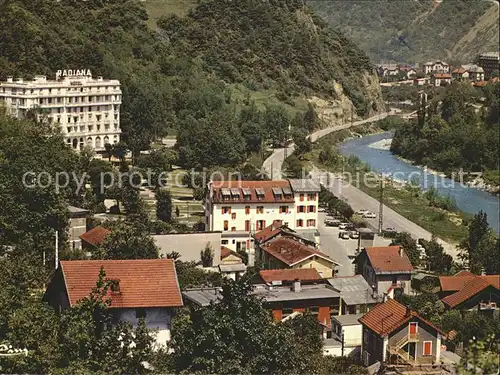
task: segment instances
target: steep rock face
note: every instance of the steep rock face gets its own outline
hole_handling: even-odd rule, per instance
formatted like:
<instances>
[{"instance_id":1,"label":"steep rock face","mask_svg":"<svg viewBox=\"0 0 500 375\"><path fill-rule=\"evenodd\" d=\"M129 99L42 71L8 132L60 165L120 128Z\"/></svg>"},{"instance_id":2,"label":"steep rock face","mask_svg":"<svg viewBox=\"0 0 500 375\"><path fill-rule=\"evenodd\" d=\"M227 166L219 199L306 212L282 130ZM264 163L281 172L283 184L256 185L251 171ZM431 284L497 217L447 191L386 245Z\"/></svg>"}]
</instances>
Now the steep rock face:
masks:
<instances>
[{"instance_id":1,"label":"steep rock face","mask_svg":"<svg viewBox=\"0 0 500 375\"><path fill-rule=\"evenodd\" d=\"M326 1L320 0L309 0L308 4L324 18L332 27L337 28L348 35L375 61L390 60L405 62L423 62L434 59L458 60L463 62L472 61L478 53L498 49L499 39L499 23L498 0L446 0L442 1L422 0L379 0L375 1L353 0Z\"/></svg>"},{"instance_id":2,"label":"steep rock face","mask_svg":"<svg viewBox=\"0 0 500 375\"><path fill-rule=\"evenodd\" d=\"M358 116L367 116L382 108L381 94L372 65L367 56L341 33L331 29L301 0L238 0L205 0L184 17L170 15L159 20L158 25L168 40L170 48L176 53L200 60L204 69L216 75L229 84L242 84L254 90L274 90L277 97L285 101L298 97L310 98L314 96L327 101L338 102L335 107L346 109L351 107L348 102L352 102Z\"/></svg>"}]
</instances>

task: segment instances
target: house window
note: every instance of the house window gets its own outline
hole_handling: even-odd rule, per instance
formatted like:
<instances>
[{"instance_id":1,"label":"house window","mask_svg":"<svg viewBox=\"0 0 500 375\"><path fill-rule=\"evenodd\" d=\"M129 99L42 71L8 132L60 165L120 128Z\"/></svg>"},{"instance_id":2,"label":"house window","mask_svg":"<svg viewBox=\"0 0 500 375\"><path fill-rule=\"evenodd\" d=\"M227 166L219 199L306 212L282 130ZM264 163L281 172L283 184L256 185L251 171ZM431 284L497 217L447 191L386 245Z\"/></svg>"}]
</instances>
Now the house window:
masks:
<instances>
[{"instance_id":1,"label":"house window","mask_svg":"<svg viewBox=\"0 0 500 375\"><path fill-rule=\"evenodd\" d=\"M308 212L310 213L314 213L316 210L314 205L309 205L308 208Z\"/></svg>"},{"instance_id":2,"label":"house window","mask_svg":"<svg viewBox=\"0 0 500 375\"><path fill-rule=\"evenodd\" d=\"M221 244L224 245L226 245L230 242L227 240L221 240Z\"/></svg>"},{"instance_id":3,"label":"house window","mask_svg":"<svg viewBox=\"0 0 500 375\"><path fill-rule=\"evenodd\" d=\"M245 222L245 231L248 231L246 232L250 231L250 222L251 221L247 220Z\"/></svg>"},{"instance_id":4,"label":"house window","mask_svg":"<svg viewBox=\"0 0 500 375\"><path fill-rule=\"evenodd\" d=\"M307 227L315 227L316 225L316 220L314 219L308 219L307 222Z\"/></svg>"},{"instance_id":5,"label":"house window","mask_svg":"<svg viewBox=\"0 0 500 375\"><path fill-rule=\"evenodd\" d=\"M304 201L304 194L300 194L300 201Z\"/></svg>"},{"instance_id":6,"label":"house window","mask_svg":"<svg viewBox=\"0 0 500 375\"><path fill-rule=\"evenodd\" d=\"M265 220L258 220L256 223L257 230L261 230L265 228Z\"/></svg>"},{"instance_id":7,"label":"house window","mask_svg":"<svg viewBox=\"0 0 500 375\"><path fill-rule=\"evenodd\" d=\"M256 210L257 214L263 214L264 212L264 207L262 206L257 206Z\"/></svg>"},{"instance_id":8,"label":"house window","mask_svg":"<svg viewBox=\"0 0 500 375\"><path fill-rule=\"evenodd\" d=\"M369 334L370 334L368 330L368 329L365 328L363 334L363 338L364 344L366 344L367 345L369 341Z\"/></svg>"},{"instance_id":9,"label":"house window","mask_svg":"<svg viewBox=\"0 0 500 375\"><path fill-rule=\"evenodd\" d=\"M428 356L432 355L432 341L424 341L423 344L423 354L424 356Z\"/></svg>"},{"instance_id":10,"label":"house window","mask_svg":"<svg viewBox=\"0 0 500 375\"><path fill-rule=\"evenodd\" d=\"M413 335L417 334L418 328L418 323L416 322L410 322L409 327L409 334L412 335Z\"/></svg>"},{"instance_id":11,"label":"house window","mask_svg":"<svg viewBox=\"0 0 500 375\"><path fill-rule=\"evenodd\" d=\"M369 361L369 356L370 356L368 352L366 351L367 350L363 351L363 362L365 366L369 366L370 360Z\"/></svg>"},{"instance_id":12,"label":"house window","mask_svg":"<svg viewBox=\"0 0 500 375\"><path fill-rule=\"evenodd\" d=\"M222 214L226 214L231 213L231 207L227 206L223 206L225 207L222 207Z\"/></svg>"},{"instance_id":13,"label":"house window","mask_svg":"<svg viewBox=\"0 0 500 375\"><path fill-rule=\"evenodd\" d=\"M316 194L308 194L308 201L312 201L316 200Z\"/></svg>"},{"instance_id":14,"label":"house window","mask_svg":"<svg viewBox=\"0 0 500 375\"><path fill-rule=\"evenodd\" d=\"M297 212L300 213L304 213L305 211L305 206L297 206Z\"/></svg>"},{"instance_id":15,"label":"house window","mask_svg":"<svg viewBox=\"0 0 500 375\"><path fill-rule=\"evenodd\" d=\"M232 226L234 227L231 227L231 231L234 231L232 232L236 231L236 227Z\"/></svg>"},{"instance_id":16,"label":"house window","mask_svg":"<svg viewBox=\"0 0 500 375\"><path fill-rule=\"evenodd\" d=\"M228 222L226 219L224 222L224 227L223 227L226 232L228 229Z\"/></svg>"},{"instance_id":17,"label":"house window","mask_svg":"<svg viewBox=\"0 0 500 375\"><path fill-rule=\"evenodd\" d=\"M248 215L250 214L250 206L246 206L245 209L245 214Z\"/></svg>"},{"instance_id":18,"label":"house window","mask_svg":"<svg viewBox=\"0 0 500 375\"><path fill-rule=\"evenodd\" d=\"M135 313L136 319L146 318L146 310L142 308L137 308L136 310L135 308Z\"/></svg>"},{"instance_id":19,"label":"house window","mask_svg":"<svg viewBox=\"0 0 500 375\"><path fill-rule=\"evenodd\" d=\"M303 221L302 219L298 219L297 222L297 227L303 227Z\"/></svg>"},{"instance_id":20,"label":"house window","mask_svg":"<svg viewBox=\"0 0 500 375\"><path fill-rule=\"evenodd\" d=\"M231 219L234 220L236 219L236 213L232 213L231 215Z\"/></svg>"},{"instance_id":21,"label":"house window","mask_svg":"<svg viewBox=\"0 0 500 375\"><path fill-rule=\"evenodd\" d=\"M280 206L279 208L279 212L282 213L288 213L288 206Z\"/></svg>"}]
</instances>

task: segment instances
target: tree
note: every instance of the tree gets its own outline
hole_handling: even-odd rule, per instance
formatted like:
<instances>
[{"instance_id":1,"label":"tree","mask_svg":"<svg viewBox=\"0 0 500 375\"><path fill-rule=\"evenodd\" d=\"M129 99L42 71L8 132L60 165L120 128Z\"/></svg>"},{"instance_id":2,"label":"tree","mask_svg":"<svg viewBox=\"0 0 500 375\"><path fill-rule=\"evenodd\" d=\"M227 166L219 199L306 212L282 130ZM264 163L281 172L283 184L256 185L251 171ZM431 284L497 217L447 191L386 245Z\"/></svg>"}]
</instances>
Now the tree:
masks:
<instances>
[{"instance_id":1,"label":"tree","mask_svg":"<svg viewBox=\"0 0 500 375\"><path fill-rule=\"evenodd\" d=\"M214 252L210 244L211 243L207 243L205 249L201 251L200 252L200 256L203 268L204 267L212 267L213 264Z\"/></svg>"},{"instance_id":2,"label":"tree","mask_svg":"<svg viewBox=\"0 0 500 375\"><path fill-rule=\"evenodd\" d=\"M417 243L408 232L401 232L397 233L392 241L391 246L398 245L402 247L408 257L410 261L413 266L418 266L420 263L421 252L417 248Z\"/></svg>"},{"instance_id":3,"label":"tree","mask_svg":"<svg viewBox=\"0 0 500 375\"><path fill-rule=\"evenodd\" d=\"M439 274L450 274L453 264L453 259L450 255L445 253L443 247L437 241L436 237L433 236L431 241L422 240L422 246L424 247L427 259L427 262L430 270L438 273Z\"/></svg>"},{"instance_id":4,"label":"tree","mask_svg":"<svg viewBox=\"0 0 500 375\"><path fill-rule=\"evenodd\" d=\"M267 106L264 115L264 129L272 142L274 147L278 147L283 145L287 140L289 135L290 121L288 116L283 107L271 106Z\"/></svg>"},{"instance_id":5,"label":"tree","mask_svg":"<svg viewBox=\"0 0 500 375\"><path fill-rule=\"evenodd\" d=\"M299 159L303 157L304 155L312 150L312 143L308 137L306 130L302 129L295 129L292 133L292 138L295 145L295 152L299 158Z\"/></svg>"},{"instance_id":6,"label":"tree","mask_svg":"<svg viewBox=\"0 0 500 375\"><path fill-rule=\"evenodd\" d=\"M244 279L234 282L226 279L222 287L221 299L218 303L202 308L195 308L174 318L172 332L172 342L174 371L178 372L231 374L276 373L293 373L314 372L309 366L318 363L322 355L319 323L311 316L300 318L297 322L275 323L270 312L264 309L260 300L249 293L251 287ZM275 354L278 347L280 355Z\"/></svg>"},{"instance_id":7,"label":"tree","mask_svg":"<svg viewBox=\"0 0 500 375\"><path fill-rule=\"evenodd\" d=\"M209 271L208 272L198 267L197 262L187 262L181 261L179 257L175 262L176 269L177 275L179 281L179 285L181 289L207 286L221 286L222 284L223 278L220 273Z\"/></svg>"},{"instance_id":8,"label":"tree","mask_svg":"<svg viewBox=\"0 0 500 375\"><path fill-rule=\"evenodd\" d=\"M147 227L143 227L134 223L121 222L111 228L111 233L105 239L102 245L96 251L93 257L97 259L149 259L158 258L158 250L153 239L147 230Z\"/></svg>"},{"instance_id":9,"label":"tree","mask_svg":"<svg viewBox=\"0 0 500 375\"><path fill-rule=\"evenodd\" d=\"M170 191L163 189L158 189L155 194L156 202L156 215L159 220L166 222L172 222L172 199Z\"/></svg>"},{"instance_id":10,"label":"tree","mask_svg":"<svg viewBox=\"0 0 500 375\"><path fill-rule=\"evenodd\" d=\"M498 267L496 270L492 270L492 266L498 265L498 257L494 255L497 251L496 248L498 241L494 236L487 220L487 214L481 210L481 211L474 215L468 226L468 236L460 243L459 248L460 251L459 256L464 263L470 267L470 271L477 274L481 272L483 267L498 273ZM491 266L488 264L491 260L493 262Z\"/></svg>"}]
</instances>

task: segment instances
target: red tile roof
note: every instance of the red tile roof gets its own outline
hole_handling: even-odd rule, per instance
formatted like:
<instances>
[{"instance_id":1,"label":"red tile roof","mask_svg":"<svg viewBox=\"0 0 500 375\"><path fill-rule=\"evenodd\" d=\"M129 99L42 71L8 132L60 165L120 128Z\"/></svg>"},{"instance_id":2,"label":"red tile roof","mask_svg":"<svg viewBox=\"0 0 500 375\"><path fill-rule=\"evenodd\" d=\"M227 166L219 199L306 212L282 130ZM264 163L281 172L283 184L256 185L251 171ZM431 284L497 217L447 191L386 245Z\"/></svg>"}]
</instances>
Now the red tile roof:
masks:
<instances>
[{"instance_id":1,"label":"red tile roof","mask_svg":"<svg viewBox=\"0 0 500 375\"><path fill-rule=\"evenodd\" d=\"M242 259L242 257L236 252L224 246L221 246L221 260L225 259L226 258L231 255L238 257L240 259Z\"/></svg>"},{"instance_id":2,"label":"red tile roof","mask_svg":"<svg viewBox=\"0 0 500 375\"><path fill-rule=\"evenodd\" d=\"M466 283L476 277L473 275L469 275L471 276L440 276L439 278L441 289L441 291L446 291L444 292L453 291L458 291L462 288L463 288Z\"/></svg>"},{"instance_id":3,"label":"red tile roof","mask_svg":"<svg viewBox=\"0 0 500 375\"><path fill-rule=\"evenodd\" d=\"M437 73L433 74L433 77L439 79L450 79L452 78L450 74L442 73Z\"/></svg>"},{"instance_id":4,"label":"red tile roof","mask_svg":"<svg viewBox=\"0 0 500 375\"><path fill-rule=\"evenodd\" d=\"M80 239L93 246L97 246L103 243L105 239L111 232L111 231L101 226L97 226L86 232L80 236Z\"/></svg>"},{"instance_id":5,"label":"red tile roof","mask_svg":"<svg viewBox=\"0 0 500 375\"><path fill-rule=\"evenodd\" d=\"M335 263L329 256L321 252L310 246L305 245L294 239L283 237L270 240L261 246L261 249L284 263L291 266L310 257L315 255L320 257L333 263Z\"/></svg>"},{"instance_id":6,"label":"red tile roof","mask_svg":"<svg viewBox=\"0 0 500 375\"><path fill-rule=\"evenodd\" d=\"M463 74L467 71L462 67L458 68L457 68L452 71L453 74Z\"/></svg>"},{"instance_id":7,"label":"red tile roof","mask_svg":"<svg viewBox=\"0 0 500 375\"><path fill-rule=\"evenodd\" d=\"M413 267L405 252L401 248L401 256L400 253L400 246L387 246L385 247L367 247L365 250L372 266L376 273L382 273L389 272L393 273L402 272L409 272L413 271Z\"/></svg>"},{"instance_id":8,"label":"red tile roof","mask_svg":"<svg viewBox=\"0 0 500 375\"><path fill-rule=\"evenodd\" d=\"M442 299L442 302L449 306L453 308L469 299L482 291L486 288L491 285L487 280L477 277L469 281L457 292Z\"/></svg>"},{"instance_id":9,"label":"red tile roof","mask_svg":"<svg viewBox=\"0 0 500 375\"><path fill-rule=\"evenodd\" d=\"M260 242L264 242L273 237L277 234L281 232L281 228L283 225L281 221L282 220L274 220L272 224L266 227L262 230L256 233L255 232L254 238Z\"/></svg>"},{"instance_id":10,"label":"red tile roof","mask_svg":"<svg viewBox=\"0 0 500 375\"><path fill-rule=\"evenodd\" d=\"M293 281L297 279L302 281L319 280L323 279L315 268L305 268L303 269L286 269L264 270L260 270L259 274L263 280L267 283L271 283L273 281Z\"/></svg>"},{"instance_id":11,"label":"red tile roof","mask_svg":"<svg viewBox=\"0 0 500 375\"><path fill-rule=\"evenodd\" d=\"M72 261L61 261L60 263L70 304L72 306L89 295L91 291L96 285L101 267L105 269L106 279L119 279L120 293L114 293L108 290L108 295L111 299L111 308L163 307L179 307L183 306L181 294L177 278L174 261L170 259L142 259L140 260L94 260Z\"/></svg>"},{"instance_id":12,"label":"red tile roof","mask_svg":"<svg viewBox=\"0 0 500 375\"><path fill-rule=\"evenodd\" d=\"M486 81L478 81L473 84L476 87L483 87L487 85L489 83Z\"/></svg>"},{"instance_id":13,"label":"red tile roof","mask_svg":"<svg viewBox=\"0 0 500 375\"><path fill-rule=\"evenodd\" d=\"M287 188L291 190L291 186L288 180L257 181L244 181L239 180L235 181L212 181L213 193L213 202L216 203L279 203L281 202L286 203L294 203L293 192L289 198L285 198L285 196L281 194L281 199L278 200L273 193L273 188ZM222 199L221 188L232 188L239 189L239 198L235 199L231 198L227 199ZM249 199L244 199L242 189L250 189L250 194ZM256 192L258 188L263 189L264 193L263 197L259 199Z\"/></svg>"},{"instance_id":14,"label":"red tile roof","mask_svg":"<svg viewBox=\"0 0 500 375\"><path fill-rule=\"evenodd\" d=\"M422 318L415 312L408 309L403 305L393 299L389 299L388 301L377 305L366 314L359 319L359 322L381 336L387 336L415 317L443 334L443 332L436 326Z\"/></svg>"}]
</instances>

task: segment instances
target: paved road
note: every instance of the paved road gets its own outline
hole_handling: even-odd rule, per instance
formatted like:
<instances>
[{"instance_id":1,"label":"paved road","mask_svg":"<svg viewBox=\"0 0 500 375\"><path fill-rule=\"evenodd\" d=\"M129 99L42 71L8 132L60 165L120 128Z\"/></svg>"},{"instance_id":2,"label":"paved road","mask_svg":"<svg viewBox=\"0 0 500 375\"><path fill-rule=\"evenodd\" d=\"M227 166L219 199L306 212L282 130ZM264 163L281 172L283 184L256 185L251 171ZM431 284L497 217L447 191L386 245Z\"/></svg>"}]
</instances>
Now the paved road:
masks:
<instances>
[{"instance_id":1,"label":"paved road","mask_svg":"<svg viewBox=\"0 0 500 375\"><path fill-rule=\"evenodd\" d=\"M320 251L330 256L335 261L340 264L337 275L340 276L353 276L355 273L354 265L352 263L352 259L354 256L357 248L358 240L356 239L341 239L338 237L340 230L336 227L329 227L324 224L326 213L319 213L319 217L318 230L320 234ZM377 246L382 246L389 245L391 241L377 236L376 235L374 245Z\"/></svg>"},{"instance_id":2,"label":"paved road","mask_svg":"<svg viewBox=\"0 0 500 375\"><path fill-rule=\"evenodd\" d=\"M272 154L265 160L262 167L269 177L273 179L282 179L282 174L281 172L283 163L287 156L291 155L295 149L293 144L286 148L275 149ZM367 123L377 121L383 119L393 112L394 111L388 112L377 115L365 120L357 121L351 124L351 123L341 125L337 125L319 130L308 137L314 142L318 139L334 131L350 128L352 126L358 126Z\"/></svg>"},{"instance_id":3,"label":"paved road","mask_svg":"<svg viewBox=\"0 0 500 375\"><path fill-rule=\"evenodd\" d=\"M367 219L367 222L374 228L378 228L378 223L379 201L368 195L352 185L331 173L316 170L311 172L311 177L318 180L324 185L334 194L349 203L354 210L366 209L377 214L377 219ZM401 232L408 232L416 239L422 238L430 240L431 233L409 220L385 205L383 207L383 228L392 227ZM455 246L451 245L440 239L438 240L444 248L446 252L456 259L458 254Z\"/></svg>"}]
</instances>

